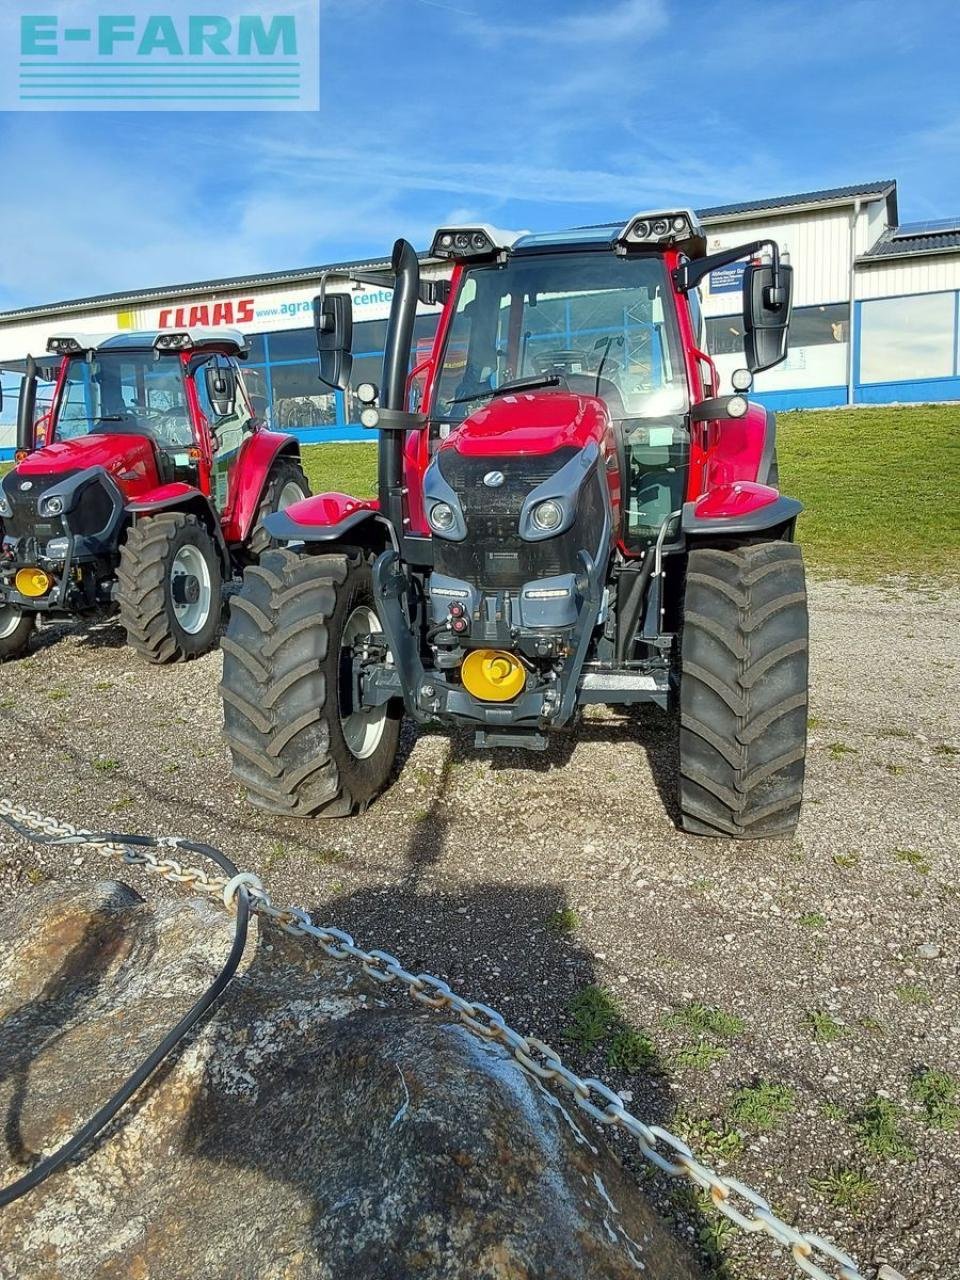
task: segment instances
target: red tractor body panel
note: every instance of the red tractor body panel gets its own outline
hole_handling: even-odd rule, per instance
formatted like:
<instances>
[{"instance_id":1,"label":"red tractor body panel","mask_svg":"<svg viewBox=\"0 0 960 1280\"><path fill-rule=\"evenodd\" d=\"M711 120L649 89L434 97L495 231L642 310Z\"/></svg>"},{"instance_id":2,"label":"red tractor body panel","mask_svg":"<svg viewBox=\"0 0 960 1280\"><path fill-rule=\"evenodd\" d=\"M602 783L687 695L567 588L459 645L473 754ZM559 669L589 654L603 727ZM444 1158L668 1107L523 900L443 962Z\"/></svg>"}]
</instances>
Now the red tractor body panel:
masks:
<instances>
[{"instance_id":1,"label":"red tractor body panel","mask_svg":"<svg viewBox=\"0 0 960 1280\"><path fill-rule=\"evenodd\" d=\"M69 473L92 467L101 467L111 476L126 498L137 498L157 486L159 480L153 444L142 435L124 434L92 434L69 440L56 440L20 460L17 465L17 475L28 478L33 475L51 476L60 473Z\"/></svg>"},{"instance_id":2,"label":"red tractor body panel","mask_svg":"<svg viewBox=\"0 0 960 1280\"><path fill-rule=\"evenodd\" d=\"M378 499L361 499L339 492L328 492L310 497L287 508L285 513L296 523L304 526L323 527L339 525L343 520L359 511L379 512L379 503Z\"/></svg>"},{"instance_id":3,"label":"red tractor body panel","mask_svg":"<svg viewBox=\"0 0 960 1280\"><path fill-rule=\"evenodd\" d=\"M299 446L293 437L261 428L249 435L239 449L230 471L229 499L221 518L221 525L226 541L231 544L245 541L252 530L271 467L278 456L284 452L299 458Z\"/></svg>"},{"instance_id":4,"label":"red tractor body panel","mask_svg":"<svg viewBox=\"0 0 960 1280\"><path fill-rule=\"evenodd\" d=\"M464 456L545 455L567 447L581 449L591 442L601 442L609 428L609 418L602 400L558 390L507 394L499 396L470 416L440 445L441 449L454 448Z\"/></svg>"},{"instance_id":5,"label":"red tractor body panel","mask_svg":"<svg viewBox=\"0 0 960 1280\"><path fill-rule=\"evenodd\" d=\"M208 506L208 500L198 488L182 482L175 482L160 485L140 494L126 506L128 510L141 513L183 505L186 501L198 499Z\"/></svg>"}]
</instances>

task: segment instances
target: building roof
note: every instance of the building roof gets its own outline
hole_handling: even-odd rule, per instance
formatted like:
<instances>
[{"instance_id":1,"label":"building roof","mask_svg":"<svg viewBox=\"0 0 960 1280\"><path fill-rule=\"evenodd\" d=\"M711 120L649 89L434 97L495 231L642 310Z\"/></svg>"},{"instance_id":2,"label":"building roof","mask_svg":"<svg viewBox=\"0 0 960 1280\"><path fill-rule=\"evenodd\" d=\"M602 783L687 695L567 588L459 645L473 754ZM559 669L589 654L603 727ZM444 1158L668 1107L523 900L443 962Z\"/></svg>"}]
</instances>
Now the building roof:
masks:
<instances>
[{"instance_id":1,"label":"building roof","mask_svg":"<svg viewBox=\"0 0 960 1280\"><path fill-rule=\"evenodd\" d=\"M703 208L697 211L702 220L712 220L802 207L848 203L857 197L871 196L892 198L894 217L890 220L896 221L896 181L892 179L768 198L759 200Z\"/></svg>"},{"instance_id":2,"label":"building roof","mask_svg":"<svg viewBox=\"0 0 960 1280\"><path fill-rule=\"evenodd\" d=\"M868 262L899 257L910 257L933 254L960 252L960 217L952 219L904 224L888 228L872 246L858 258L858 262Z\"/></svg>"},{"instance_id":3,"label":"building roof","mask_svg":"<svg viewBox=\"0 0 960 1280\"><path fill-rule=\"evenodd\" d=\"M389 259L374 260L361 260L263 273L253 273L240 276L99 295L0 312L0 323L31 319L63 313L107 309L116 305L119 309L171 299L178 299L213 293L235 293L244 289L296 284L317 280L326 271L370 271L383 270L389 267ZM421 254L421 261L428 256Z\"/></svg>"}]
</instances>

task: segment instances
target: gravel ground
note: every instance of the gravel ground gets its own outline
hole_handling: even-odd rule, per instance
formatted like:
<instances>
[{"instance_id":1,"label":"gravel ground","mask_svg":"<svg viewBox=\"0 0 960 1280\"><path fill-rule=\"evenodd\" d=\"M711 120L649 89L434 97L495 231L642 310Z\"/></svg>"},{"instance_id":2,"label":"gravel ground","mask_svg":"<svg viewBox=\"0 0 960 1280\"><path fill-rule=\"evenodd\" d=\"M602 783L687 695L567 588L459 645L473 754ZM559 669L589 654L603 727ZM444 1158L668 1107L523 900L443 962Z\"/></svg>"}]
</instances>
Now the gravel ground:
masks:
<instances>
[{"instance_id":1,"label":"gravel ground","mask_svg":"<svg viewBox=\"0 0 960 1280\"><path fill-rule=\"evenodd\" d=\"M822 582L812 584L813 672L807 800L796 840L738 845L684 837L672 826L675 726L660 714L595 711L576 736L544 755L474 753L467 739L407 734L397 781L365 816L347 821L297 824L258 816L231 782L219 733L218 654L169 670L141 666L116 627L46 629L29 659L0 669L4 793L91 828L174 832L214 842L269 880L276 899L300 902L328 921L501 1009L515 1025L567 1046L573 1068L608 1079L640 1114L683 1132L714 1163L759 1188L781 1213L851 1249L868 1275L885 1262L910 1277L960 1277L960 1086L960 1048L960 592L950 587L913 591ZM678 1226L723 1260L728 1275L771 1278L795 1274L772 1246L724 1231L695 1199L639 1169L638 1176ZM0 831L0 876L8 893L26 892L42 877L83 879L112 874L95 857L35 850ZM577 1019L569 1001L586 987L600 988L617 1007L593 994ZM634 1051L634 1075L623 1069L625 1047ZM623 1027L647 1036L624 1041Z\"/></svg>"}]
</instances>

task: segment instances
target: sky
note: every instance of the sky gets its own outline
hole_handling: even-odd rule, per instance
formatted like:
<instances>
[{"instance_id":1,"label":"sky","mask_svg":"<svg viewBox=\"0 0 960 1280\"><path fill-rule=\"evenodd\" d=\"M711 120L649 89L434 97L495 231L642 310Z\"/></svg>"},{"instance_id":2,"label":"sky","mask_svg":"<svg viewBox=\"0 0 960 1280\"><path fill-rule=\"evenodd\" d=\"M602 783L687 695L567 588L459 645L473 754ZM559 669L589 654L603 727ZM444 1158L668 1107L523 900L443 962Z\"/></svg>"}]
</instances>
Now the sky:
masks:
<instances>
[{"instance_id":1,"label":"sky","mask_svg":"<svg viewBox=\"0 0 960 1280\"><path fill-rule=\"evenodd\" d=\"M102 293L383 255L399 234L426 249L435 226L463 220L541 231L625 217L640 209L675 204L698 207L889 178L899 179L901 222L960 215L960 102L956 72L960 41L952 0L674 0L321 0L321 108L317 113L0 113L0 310Z\"/></svg>"}]
</instances>

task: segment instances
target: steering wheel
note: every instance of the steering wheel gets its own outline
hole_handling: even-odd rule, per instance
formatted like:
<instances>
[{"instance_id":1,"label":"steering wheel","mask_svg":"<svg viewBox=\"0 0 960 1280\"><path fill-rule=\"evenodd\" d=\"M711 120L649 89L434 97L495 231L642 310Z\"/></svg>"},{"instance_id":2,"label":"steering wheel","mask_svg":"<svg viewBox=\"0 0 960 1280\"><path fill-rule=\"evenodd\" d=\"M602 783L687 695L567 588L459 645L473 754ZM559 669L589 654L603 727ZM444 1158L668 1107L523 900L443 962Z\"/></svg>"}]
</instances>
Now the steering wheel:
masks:
<instances>
[{"instance_id":1,"label":"steering wheel","mask_svg":"<svg viewBox=\"0 0 960 1280\"><path fill-rule=\"evenodd\" d=\"M178 438L180 434L177 429L186 426L182 409L153 409L137 410L137 417L147 422L158 443L173 447L187 447L192 440L185 443L182 439Z\"/></svg>"}]
</instances>

